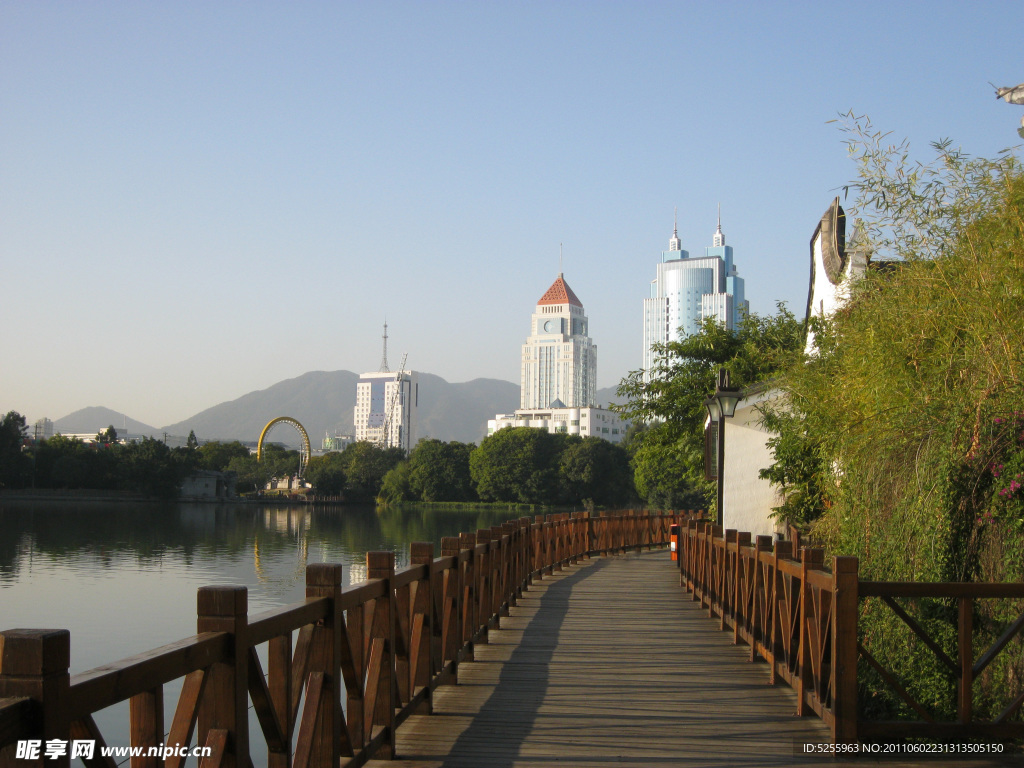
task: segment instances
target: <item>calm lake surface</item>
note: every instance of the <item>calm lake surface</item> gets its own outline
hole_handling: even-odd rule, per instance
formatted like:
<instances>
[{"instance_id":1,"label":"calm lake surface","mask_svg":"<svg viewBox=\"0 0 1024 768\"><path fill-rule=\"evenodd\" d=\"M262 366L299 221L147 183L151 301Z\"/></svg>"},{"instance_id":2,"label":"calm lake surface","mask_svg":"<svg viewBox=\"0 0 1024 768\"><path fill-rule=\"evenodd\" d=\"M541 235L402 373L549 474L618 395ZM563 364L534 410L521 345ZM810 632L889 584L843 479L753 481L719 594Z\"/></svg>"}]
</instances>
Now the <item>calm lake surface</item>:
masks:
<instances>
[{"instance_id":1,"label":"calm lake surface","mask_svg":"<svg viewBox=\"0 0 1024 768\"><path fill-rule=\"evenodd\" d=\"M59 628L71 630L71 673L84 671L196 633L196 589L221 583L248 587L250 614L304 600L304 573L307 563L327 562L343 564L345 586L364 580L366 551L394 550L398 569L407 565L410 541L432 541L439 556L441 538L488 527L528 514L516 510L489 508L444 509L410 508L383 510L350 506L327 508L239 505L22 502L0 502L0 628ZM127 717L108 710L95 718L111 746L127 745ZM179 686L167 686L165 716L168 728ZM254 760L260 738L254 734Z\"/></svg>"}]
</instances>

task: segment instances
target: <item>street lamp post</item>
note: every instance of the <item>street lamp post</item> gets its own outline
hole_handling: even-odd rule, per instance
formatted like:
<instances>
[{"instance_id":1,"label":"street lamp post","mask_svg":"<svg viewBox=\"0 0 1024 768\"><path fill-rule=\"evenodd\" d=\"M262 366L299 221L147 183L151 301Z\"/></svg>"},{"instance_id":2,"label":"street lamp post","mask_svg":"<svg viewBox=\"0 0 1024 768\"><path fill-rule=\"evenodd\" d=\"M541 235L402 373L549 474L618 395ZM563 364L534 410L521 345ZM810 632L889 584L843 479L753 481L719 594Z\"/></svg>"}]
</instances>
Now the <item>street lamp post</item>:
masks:
<instances>
[{"instance_id":1,"label":"street lamp post","mask_svg":"<svg viewBox=\"0 0 1024 768\"><path fill-rule=\"evenodd\" d=\"M716 523L724 529L724 456L724 419L734 417L736 407L741 397L740 389L730 387L729 372L723 368L719 370L719 380L714 394L705 401L705 406L708 412L710 424L717 424L717 458L716 462L717 488L717 500Z\"/></svg>"}]
</instances>

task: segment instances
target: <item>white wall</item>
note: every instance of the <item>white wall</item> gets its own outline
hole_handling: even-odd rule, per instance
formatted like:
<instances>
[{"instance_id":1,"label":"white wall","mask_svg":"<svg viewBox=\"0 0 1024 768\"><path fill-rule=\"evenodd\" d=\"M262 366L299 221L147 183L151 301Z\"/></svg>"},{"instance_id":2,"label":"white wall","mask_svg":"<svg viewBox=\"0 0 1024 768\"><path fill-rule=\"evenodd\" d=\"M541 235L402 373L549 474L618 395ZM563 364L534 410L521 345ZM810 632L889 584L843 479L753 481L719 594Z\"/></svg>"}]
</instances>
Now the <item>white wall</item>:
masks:
<instances>
[{"instance_id":1,"label":"white wall","mask_svg":"<svg viewBox=\"0 0 1024 768\"><path fill-rule=\"evenodd\" d=\"M756 406L779 395L777 390L750 396L739 403L734 417L725 419L725 476L723 502L725 528L749 532L753 535L774 535L776 528L775 520L771 518L772 508L781 504L781 494L769 482L758 477L759 471L772 463L773 457L766 442L770 436L759 426L760 416Z\"/></svg>"}]
</instances>

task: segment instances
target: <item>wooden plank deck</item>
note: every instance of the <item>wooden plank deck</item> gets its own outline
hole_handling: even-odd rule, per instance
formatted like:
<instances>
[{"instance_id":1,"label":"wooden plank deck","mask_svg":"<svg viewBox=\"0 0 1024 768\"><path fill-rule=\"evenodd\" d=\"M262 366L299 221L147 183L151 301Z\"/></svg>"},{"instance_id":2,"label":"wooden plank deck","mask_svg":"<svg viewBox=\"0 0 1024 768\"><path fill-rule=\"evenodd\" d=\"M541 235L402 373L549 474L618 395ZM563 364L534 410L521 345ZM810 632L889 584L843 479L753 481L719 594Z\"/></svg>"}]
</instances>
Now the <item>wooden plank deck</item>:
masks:
<instances>
[{"instance_id":1,"label":"wooden plank deck","mask_svg":"<svg viewBox=\"0 0 1024 768\"><path fill-rule=\"evenodd\" d=\"M829 730L815 717L795 718L795 695L788 687L768 685L768 666L747 661L748 648L731 644L732 633L722 632L678 584L678 573L665 550L583 561L534 584L490 637L490 644L476 646L476 662L460 664L458 685L437 688L433 715L413 715L397 732L396 761L369 761L373 768L418 766L422 768L541 768L549 766L580 768L612 764L630 767L720 765L741 766L838 765L832 760L794 755L794 744L830 742Z\"/></svg>"}]
</instances>

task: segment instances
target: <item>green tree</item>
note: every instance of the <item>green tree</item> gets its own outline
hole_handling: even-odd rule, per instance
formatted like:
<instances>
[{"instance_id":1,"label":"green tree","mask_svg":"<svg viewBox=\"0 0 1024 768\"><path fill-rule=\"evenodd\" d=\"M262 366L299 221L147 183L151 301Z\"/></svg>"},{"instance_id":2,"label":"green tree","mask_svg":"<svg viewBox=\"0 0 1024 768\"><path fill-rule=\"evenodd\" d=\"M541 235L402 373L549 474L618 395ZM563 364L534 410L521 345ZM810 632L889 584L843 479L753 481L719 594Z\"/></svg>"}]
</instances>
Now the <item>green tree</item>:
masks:
<instances>
[{"instance_id":1,"label":"green tree","mask_svg":"<svg viewBox=\"0 0 1024 768\"><path fill-rule=\"evenodd\" d=\"M634 498L633 477L629 455L625 448L596 437L590 436L567 444L561 456L560 473L563 485L573 503L585 503L589 506L614 506L624 504Z\"/></svg>"},{"instance_id":2,"label":"green tree","mask_svg":"<svg viewBox=\"0 0 1024 768\"><path fill-rule=\"evenodd\" d=\"M250 449L238 441L227 442L211 441L198 448L202 468L214 471L226 471L232 459L237 458L247 459L251 453Z\"/></svg>"},{"instance_id":3,"label":"green tree","mask_svg":"<svg viewBox=\"0 0 1024 768\"><path fill-rule=\"evenodd\" d=\"M931 163L912 163L906 143L896 144L864 120L852 120L847 129L860 176L850 186L857 198L850 212L862 217L864 246L889 260L854 286L847 306L814 329L818 352L810 361L792 367L780 381L789 394L787 409L777 415L782 429L772 477L787 487L791 508L804 497L812 501L805 517L819 516L813 531L834 551L861 556L862 572L879 579L969 580L983 574L996 579L1024 577L1024 557L1017 555L986 556L986 542L1008 553L1024 551L1024 547L1005 546L1024 526L1024 506L1015 512L1009 502L1020 492L997 477L1021 455L1017 415L1024 411L1024 215L1024 180L1018 160L1010 153L993 160L968 158L945 141L932 144L937 156Z\"/></svg>"},{"instance_id":4,"label":"green tree","mask_svg":"<svg viewBox=\"0 0 1024 768\"><path fill-rule=\"evenodd\" d=\"M0 421L0 488L7 487L16 488L25 486L30 480L31 471L29 458L22 451L22 447L27 436L28 430L25 417L14 411L9 411Z\"/></svg>"},{"instance_id":5,"label":"green tree","mask_svg":"<svg viewBox=\"0 0 1024 768\"><path fill-rule=\"evenodd\" d=\"M315 456L311 458L305 472L305 479L311 483L317 493L321 495L339 495L343 493L346 483L346 469L348 461L342 452L330 452L320 456Z\"/></svg>"},{"instance_id":6,"label":"green tree","mask_svg":"<svg viewBox=\"0 0 1024 768\"><path fill-rule=\"evenodd\" d=\"M626 405L617 407L627 419L652 425L647 430L631 435L630 447L633 452L635 481L638 493L651 504L657 506L705 506L712 497L714 485L705 481L703 459L705 410L704 401L714 392L719 368L729 370L733 386L745 387L772 377L798 359L804 344L804 325L780 302L775 315L748 314L734 332L708 318L697 333L657 347L656 365L652 371L634 370L620 385L617 393L627 399Z\"/></svg>"},{"instance_id":7,"label":"green tree","mask_svg":"<svg viewBox=\"0 0 1024 768\"><path fill-rule=\"evenodd\" d=\"M118 467L122 488L150 496L168 499L176 497L180 490L180 484L189 470L172 456L171 450L162 442L145 436L141 441L122 446Z\"/></svg>"},{"instance_id":8,"label":"green tree","mask_svg":"<svg viewBox=\"0 0 1024 768\"><path fill-rule=\"evenodd\" d=\"M470 457L475 446L455 441L449 442L427 439L417 443L409 457L410 470L409 485L414 497L426 502L447 501L455 502L475 500L475 496L470 469Z\"/></svg>"},{"instance_id":9,"label":"green tree","mask_svg":"<svg viewBox=\"0 0 1024 768\"><path fill-rule=\"evenodd\" d=\"M187 440L186 447L189 450L197 450L199 446L198 440L195 434L194 430L190 430Z\"/></svg>"},{"instance_id":10,"label":"green tree","mask_svg":"<svg viewBox=\"0 0 1024 768\"><path fill-rule=\"evenodd\" d=\"M368 502L376 500L380 494L384 478L391 469L399 464L404 457L404 452L398 448L381 448L369 442L361 441L348 446L342 453L345 461L346 493L346 500Z\"/></svg>"},{"instance_id":11,"label":"green tree","mask_svg":"<svg viewBox=\"0 0 1024 768\"><path fill-rule=\"evenodd\" d=\"M286 448L276 443L264 443L260 463L260 471L265 481L272 477L283 478L295 475L299 471L300 459L299 451Z\"/></svg>"},{"instance_id":12,"label":"green tree","mask_svg":"<svg viewBox=\"0 0 1024 768\"><path fill-rule=\"evenodd\" d=\"M107 429L98 432L95 439L97 444L108 446L117 445L118 434L113 425L109 425Z\"/></svg>"},{"instance_id":13,"label":"green tree","mask_svg":"<svg viewBox=\"0 0 1024 768\"><path fill-rule=\"evenodd\" d=\"M412 490L410 481L411 471L411 465L408 460L404 460L391 469L384 477L381 490L379 495L387 504L395 504L405 501L415 501L419 499Z\"/></svg>"},{"instance_id":14,"label":"green tree","mask_svg":"<svg viewBox=\"0 0 1024 768\"><path fill-rule=\"evenodd\" d=\"M934 161L913 161L907 142L897 143L862 119L846 116L850 150L858 165L858 178L848 186L856 198L847 214L862 219L862 246L873 252L877 267L851 287L850 298L839 311L813 328L817 354L777 378L788 397L784 408L775 409L780 432L770 475L786 492L786 510L813 519L812 532L832 553L858 556L861 578L885 581L1019 581L1024 575L1024 318L1024 179L1019 161L1011 152L992 159L969 158L946 141L933 143ZM956 679L885 605L869 602L862 606L858 624L865 648L940 719L955 719ZM975 684L977 718L994 717L1019 691L1009 685L1024 678L1020 639L996 658ZM948 601L922 599L903 604L927 633L954 657L959 626L957 611ZM972 619L975 648L990 646L1019 615L1018 603L985 600L976 602ZM861 669L860 682L876 719L898 719L905 706L870 669Z\"/></svg>"},{"instance_id":15,"label":"green tree","mask_svg":"<svg viewBox=\"0 0 1024 768\"><path fill-rule=\"evenodd\" d=\"M559 504L566 499L559 484L559 470L561 455L567 443L581 438L559 434L550 434L545 430L526 427L503 428L484 439L472 453L470 459L471 476L481 500L538 504Z\"/></svg>"},{"instance_id":16,"label":"green tree","mask_svg":"<svg viewBox=\"0 0 1024 768\"><path fill-rule=\"evenodd\" d=\"M237 479L236 488L239 493L251 493L264 488L269 476L257 460L255 454L235 455L229 459L224 471L235 473Z\"/></svg>"},{"instance_id":17,"label":"green tree","mask_svg":"<svg viewBox=\"0 0 1024 768\"><path fill-rule=\"evenodd\" d=\"M99 449L95 444L87 445L80 440L58 434L38 444L34 449L36 481L37 486L44 488L112 490L119 487L119 465L122 446L116 444Z\"/></svg>"}]
</instances>

